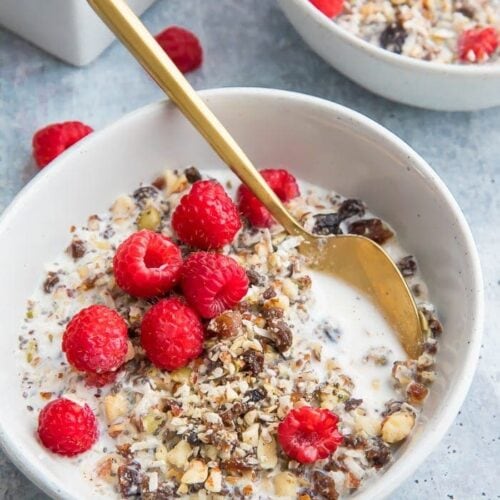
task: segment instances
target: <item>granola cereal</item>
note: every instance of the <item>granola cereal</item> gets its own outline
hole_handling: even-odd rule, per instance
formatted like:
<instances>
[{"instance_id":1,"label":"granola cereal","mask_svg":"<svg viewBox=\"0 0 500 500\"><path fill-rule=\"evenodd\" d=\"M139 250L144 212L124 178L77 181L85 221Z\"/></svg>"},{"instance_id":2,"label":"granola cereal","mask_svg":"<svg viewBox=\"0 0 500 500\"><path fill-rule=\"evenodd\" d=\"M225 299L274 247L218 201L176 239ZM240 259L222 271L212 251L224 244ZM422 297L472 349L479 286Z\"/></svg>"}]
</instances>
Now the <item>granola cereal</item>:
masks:
<instances>
[{"instance_id":1,"label":"granola cereal","mask_svg":"<svg viewBox=\"0 0 500 500\"><path fill-rule=\"evenodd\" d=\"M140 186L133 194L120 196L106 213L91 216L85 225L73 229L68 249L47 267L39 288L29 301L19 340L23 395L34 418L47 401L62 396L86 402L94 411L101 425L101 438L91 451L70 460L109 497L139 497L150 500L173 498L336 498L350 495L392 462L394 451L418 423L419 410L435 377L434 365L441 328L414 259L401 248L392 229L368 211L360 200L347 200L336 194L302 184L303 195L288 203L289 209L307 228L326 235L352 231L378 238L402 269L411 288L418 287L417 303L427 319L426 344L421 358L408 360L381 314L351 287L308 270L297 248L301 239L286 234L280 226L259 230L245 226L232 244L222 250L246 268L251 287L241 304L207 322L203 356L172 372L160 371L147 360L139 342L139 325L152 300L132 298L114 284L112 261L117 245L133 232L146 225L173 237L169 218L179 199L202 174L192 167L184 172L168 171L152 185ZM96 389L68 364L60 348L62 333L71 316L84 307L96 303L116 309L127 322L131 345L127 360L112 382ZM339 416L343 444L327 459L304 465L287 458L277 440L277 426L291 409L306 405L329 409ZM220 180L228 176L216 173Z\"/></svg>"}]
</instances>

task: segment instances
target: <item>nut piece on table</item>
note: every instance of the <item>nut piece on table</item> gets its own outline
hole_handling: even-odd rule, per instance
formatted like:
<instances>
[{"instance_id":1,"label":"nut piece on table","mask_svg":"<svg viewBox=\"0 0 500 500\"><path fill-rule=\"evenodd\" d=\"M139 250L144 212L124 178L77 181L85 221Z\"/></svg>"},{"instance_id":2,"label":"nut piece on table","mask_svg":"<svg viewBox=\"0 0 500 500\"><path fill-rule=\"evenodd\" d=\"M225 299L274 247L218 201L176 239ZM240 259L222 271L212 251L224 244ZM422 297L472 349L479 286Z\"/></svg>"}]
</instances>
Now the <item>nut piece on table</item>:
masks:
<instances>
[{"instance_id":1,"label":"nut piece on table","mask_svg":"<svg viewBox=\"0 0 500 500\"><path fill-rule=\"evenodd\" d=\"M258 442L257 451L257 457L259 461L260 466L264 469L273 469L277 464L278 459L277 452L277 447L275 439L271 437L270 439L265 440L263 436L261 435Z\"/></svg>"},{"instance_id":2,"label":"nut piece on table","mask_svg":"<svg viewBox=\"0 0 500 500\"><path fill-rule=\"evenodd\" d=\"M194 460L190 463L188 468L181 478L181 482L187 484L195 484L205 482L208 476L208 467L206 463L200 460Z\"/></svg>"},{"instance_id":3,"label":"nut piece on table","mask_svg":"<svg viewBox=\"0 0 500 500\"><path fill-rule=\"evenodd\" d=\"M397 411L386 418L382 425L382 439L386 442L392 444L402 441L404 439L409 435L415 424L415 418L413 414L407 411Z\"/></svg>"},{"instance_id":4,"label":"nut piece on table","mask_svg":"<svg viewBox=\"0 0 500 500\"><path fill-rule=\"evenodd\" d=\"M206 490L213 493L217 493L221 491L222 487L222 474L220 468L212 468L204 486Z\"/></svg>"},{"instance_id":5,"label":"nut piece on table","mask_svg":"<svg viewBox=\"0 0 500 500\"><path fill-rule=\"evenodd\" d=\"M104 410L107 422L110 424L120 417L126 414L128 410L128 404L126 398L120 393L114 394L116 395L111 394L107 396L104 400Z\"/></svg>"},{"instance_id":6,"label":"nut piece on table","mask_svg":"<svg viewBox=\"0 0 500 500\"><path fill-rule=\"evenodd\" d=\"M298 481L296 476L288 471L285 471L278 474L274 477L274 482L275 494L278 496L284 496L295 497L297 493L298 485Z\"/></svg>"},{"instance_id":7,"label":"nut piece on table","mask_svg":"<svg viewBox=\"0 0 500 500\"><path fill-rule=\"evenodd\" d=\"M183 467L189 458L192 452L192 448L188 442L184 440L180 440L166 455L166 460L172 465L179 468Z\"/></svg>"}]
</instances>

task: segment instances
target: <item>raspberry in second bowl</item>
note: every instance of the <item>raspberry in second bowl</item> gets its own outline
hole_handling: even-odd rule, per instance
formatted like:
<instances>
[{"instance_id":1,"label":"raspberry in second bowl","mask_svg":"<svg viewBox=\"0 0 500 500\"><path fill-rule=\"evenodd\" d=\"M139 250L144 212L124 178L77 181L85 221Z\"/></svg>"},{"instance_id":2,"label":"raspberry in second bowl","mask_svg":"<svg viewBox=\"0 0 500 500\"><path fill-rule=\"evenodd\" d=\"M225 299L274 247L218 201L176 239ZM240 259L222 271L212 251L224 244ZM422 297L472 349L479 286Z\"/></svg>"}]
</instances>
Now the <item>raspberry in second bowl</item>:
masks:
<instances>
[{"instance_id":1,"label":"raspberry in second bowl","mask_svg":"<svg viewBox=\"0 0 500 500\"><path fill-rule=\"evenodd\" d=\"M51 451L58 454L70 457L74 456L89 450L96 441L99 435L97 421L95 416L91 409L87 404L81 405L65 398L59 398L47 404L40 412L38 422L38 436L43 445Z\"/></svg>"},{"instance_id":2,"label":"raspberry in second bowl","mask_svg":"<svg viewBox=\"0 0 500 500\"><path fill-rule=\"evenodd\" d=\"M162 300L149 309L142 320L141 329L141 344L151 362L159 368L171 371L182 367L200 355L203 349L204 329L196 313L179 298L171 298Z\"/></svg>"},{"instance_id":3,"label":"raspberry in second bowl","mask_svg":"<svg viewBox=\"0 0 500 500\"><path fill-rule=\"evenodd\" d=\"M113 261L113 269L118 286L131 295L137 297L151 297L163 294L172 288L179 278L182 264L182 258L180 250L170 239L163 235L146 229L144 229L133 234L120 244Z\"/></svg>"},{"instance_id":4,"label":"raspberry in second bowl","mask_svg":"<svg viewBox=\"0 0 500 500\"><path fill-rule=\"evenodd\" d=\"M241 227L241 223L237 208L220 183L212 180L196 181L187 195L183 196L172 217L172 225L180 240L189 245L204 250L221 248L232 241Z\"/></svg>"},{"instance_id":5,"label":"raspberry in second bowl","mask_svg":"<svg viewBox=\"0 0 500 500\"><path fill-rule=\"evenodd\" d=\"M92 305L78 312L69 322L63 335L62 349L65 353L69 363L78 370L89 373L104 373L114 371L124 363L128 349L128 331L126 323L117 312L103 305Z\"/></svg>"},{"instance_id":6,"label":"raspberry in second bowl","mask_svg":"<svg viewBox=\"0 0 500 500\"><path fill-rule=\"evenodd\" d=\"M203 318L210 319L235 306L247 293L249 281L245 270L232 258L219 254L204 252L195 252L188 257L184 264L181 281L182 290L187 300Z\"/></svg>"}]
</instances>

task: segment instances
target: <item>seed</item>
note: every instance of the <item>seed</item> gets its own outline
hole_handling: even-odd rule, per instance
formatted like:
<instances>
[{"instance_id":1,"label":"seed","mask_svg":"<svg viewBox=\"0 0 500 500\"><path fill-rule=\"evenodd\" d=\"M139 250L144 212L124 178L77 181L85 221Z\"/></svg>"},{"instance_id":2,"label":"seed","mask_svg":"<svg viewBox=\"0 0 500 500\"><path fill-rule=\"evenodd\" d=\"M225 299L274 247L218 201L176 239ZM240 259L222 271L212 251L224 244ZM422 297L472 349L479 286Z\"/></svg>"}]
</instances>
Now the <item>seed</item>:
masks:
<instances>
[{"instance_id":1,"label":"seed","mask_svg":"<svg viewBox=\"0 0 500 500\"><path fill-rule=\"evenodd\" d=\"M140 214L137 220L137 224L140 229L148 229L153 231L157 230L161 222L161 217L159 212L155 207L150 207L150 208L143 210Z\"/></svg>"}]
</instances>

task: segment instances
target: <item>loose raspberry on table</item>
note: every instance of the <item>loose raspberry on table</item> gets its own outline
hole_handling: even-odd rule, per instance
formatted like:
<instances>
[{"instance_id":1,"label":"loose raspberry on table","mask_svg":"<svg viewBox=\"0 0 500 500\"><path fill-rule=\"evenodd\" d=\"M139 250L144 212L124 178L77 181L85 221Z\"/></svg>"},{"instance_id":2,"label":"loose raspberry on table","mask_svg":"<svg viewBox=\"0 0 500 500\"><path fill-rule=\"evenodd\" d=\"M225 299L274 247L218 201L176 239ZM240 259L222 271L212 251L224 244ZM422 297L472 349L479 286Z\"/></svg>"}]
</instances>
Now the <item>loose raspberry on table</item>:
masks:
<instances>
[{"instance_id":1,"label":"loose raspberry on table","mask_svg":"<svg viewBox=\"0 0 500 500\"><path fill-rule=\"evenodd\" d=\"M49 403L41 410L38 420L38 435L42 444L52 452L69 457L74 456L89 450L97 440L99 434L97 421L95 416L90 407L86 404L82 405L65 398L59 398Z\"/></svg>"},{"instance_id":2,"label":"loose raspberry on table","mask_svg":"<svg viewBox=\"0 0 500 500\"><path fill-rule=\"evenodd\" d=\"M195 311L178 298L170 298L161 300L149 309L142 320L141 329L141 344L151 362L161 369L171 371L182 367L200 355L203 349L204 330L200 320Z\"/></svg>"},{"instance_id":3,"label":"loose raspberry on table","mask_svg":"<svg viewBox=\"0 0 500 500\"><path fill-rule=\"evenodd\" d=\"M182 197L172 216L172 225L180 240L189 245L203 250L218 249L231 242L241 227L241 222L237 208L220 183L212 180L195 182L188 193Z\"/></svg>"},{"instance_id":4,"label":"loose raspberry on table","mask_svg":"<svg viewBox=\"0 0 500 500\"><path fill-rule=\"evenodd\" d=\"M69 121L67 122L57 123L49 125L37 131L34 135L32 141L33 155L36 162L40 169L44 167L71 146L92 132L92 128L79 121Z\"/></svg>"},{"instance_id":5,"label":"loose raspberry on table","mask_svg":"<svg viewBox=\"0 0 500 500\"><path fill-rule=\"evenodd\" d=\"M124 363L128 349L128 332L127 325L121 316L115 311L103 305L92 305L76 313L67 326L63 336L62 349L66 354L68 362L79 371L91 373L102 373L115 371Z\"/></svg>"},{"instance_id":6,"label":"loose raspberry on table","mask_svg":"<svg viewBox=\"0 0 500 500\"><path fill-rule=\"evenodd\" d=\"M499 44L499 33L492 27L486 27L484 28L476 28L464 31L459 37L458 46L459 56L462 61L471 62L484 62L495 52Z\"/></svg>"},{"instance_id":7,"label":"loose raspberry on table","mask_svg":"<svg viewBox=\"0 0 500 500\"><path fill-rule=\"evenodd\" d=\"M269 227L274 223L274 219L270 213L250 190L246 185L242 184L239 188L237 193L238 205L240 210L253 226L261 228ZM284 169L264 169L259 172L282 202L286 202L300 195L298 184L294 176Z\"/></svg>"},{"instance_id":8,"label":"loose raspberry on table","mask_svg":"<svg viewBox=\"0 0 500 500\"><path fill-rule=\"evenodd\" d=\"M180 277L182 262L181 251L168 237L150 230L144 229L133 234L120 244L114 257L113 266L116 282L120 288L130 295L137 297L151 297L161 295L171 289L177 282Z\"/></svg>"},{"instance_id":9,"label":"loose raspberry on table","mask_svg":"<svg viewBox=\"0 0 500 500\"><path fill-rule=\"evenodd\" d=\"M204 318L210 319L235 306L246 294L248 290L249 282L245 269L232 258L219 254L204 252L195 252L188 257L183 266L181 282L182 291L189 304Z\"/></svg>"},{"instance_id":10,"label":"loose raspberry on table","mask_svg":"<svg viewBox=\"0 0 500 500\"><path fill-rule=\"evenodd\" d=\"M342 0L310 0L311 3L319 10L328 17L331 18L335 17L341 13L343 9L343 5L344 1Z\"/></svg>"},{"instance_id":11,"label":"loose raspberry on table","mask_svg":"<svg viewBox=\"0 0 500 500\"><path fill-rule=\"evenodd\" d=\"M203 59L203 51L200 43L196 35L184 28L172 26L159 33L155 38L159 44L176 65L183 74L194 70L201 66Z\"/></svg>"},{"instance_id":12,"label":"loose raspberry on table","mask_svg":"<svg viewBox=\"0 0 500 500\"><path fill-rule=\"evenodd\" d=\"M278 439L281 446L287 455L291 458L301 463L311 463L328 457L342 443L343 439L342 435L337 431L337 425L339 420L337 415L326 409L303 406L303 407L292 409L278 426Z\"/></svg>"}]
</instances>

